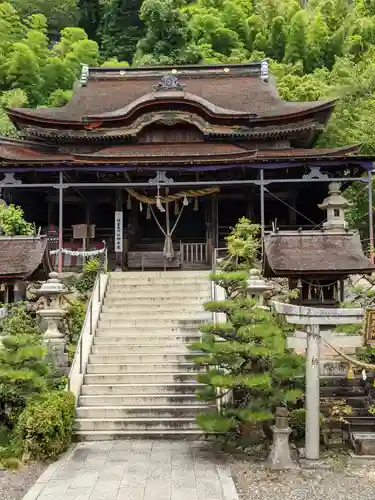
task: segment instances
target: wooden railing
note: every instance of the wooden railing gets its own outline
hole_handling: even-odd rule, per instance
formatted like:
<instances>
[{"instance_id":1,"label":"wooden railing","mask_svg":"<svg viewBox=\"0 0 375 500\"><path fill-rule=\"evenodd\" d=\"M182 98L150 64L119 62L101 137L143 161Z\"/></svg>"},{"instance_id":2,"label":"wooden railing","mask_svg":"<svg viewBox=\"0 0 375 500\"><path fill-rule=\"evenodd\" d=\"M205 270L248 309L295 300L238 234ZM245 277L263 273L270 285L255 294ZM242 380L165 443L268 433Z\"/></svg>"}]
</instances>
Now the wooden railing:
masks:
<instances>
[{"instance_id":1,"label":"wooden railing","mask_svg":"<svg viewBox=\"0 0 375 500\"><path fill-rule=\"evenodd\" d=\"M180 246L181 264L205 264L208 262L207 247L207 243L181 243Z\"/></svg>"}]
</instances>

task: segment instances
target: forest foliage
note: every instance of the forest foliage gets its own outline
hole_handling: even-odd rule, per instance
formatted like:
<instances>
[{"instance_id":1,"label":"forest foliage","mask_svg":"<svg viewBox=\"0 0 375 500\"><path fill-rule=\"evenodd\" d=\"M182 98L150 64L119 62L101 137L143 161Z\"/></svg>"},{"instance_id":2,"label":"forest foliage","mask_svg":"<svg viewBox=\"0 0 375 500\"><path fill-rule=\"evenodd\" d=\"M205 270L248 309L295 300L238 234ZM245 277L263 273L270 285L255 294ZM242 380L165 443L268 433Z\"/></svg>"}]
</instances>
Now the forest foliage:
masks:
<instances>
[{"instance_id":1,"label":"forest foliage","mask_svg":"<svg viewBox=\"0 0 375 500\"><path fill-rule=\"evenodd\" d=\"M12 0L0 4L0 107L45 106L61 106L70 98L73 86L83 64L112 66L162 64L207 63L239 63L268 58L272 73L277 79L279 93L283 99L300 101L339 98L336 109L326 131L320 136L318 146L334 147L357 143L361 144L361 151L366 154L375 154L375 130L372 124L375 108L375 3L371 0L248 0L62 0L37 0L31 3L24 0ZM15 134L3 111L0 115L0 135ZM362 210L354 217L359 226L364 215ZM366 192L359 193L365 203Z\"/></svg>"}]
</instances>

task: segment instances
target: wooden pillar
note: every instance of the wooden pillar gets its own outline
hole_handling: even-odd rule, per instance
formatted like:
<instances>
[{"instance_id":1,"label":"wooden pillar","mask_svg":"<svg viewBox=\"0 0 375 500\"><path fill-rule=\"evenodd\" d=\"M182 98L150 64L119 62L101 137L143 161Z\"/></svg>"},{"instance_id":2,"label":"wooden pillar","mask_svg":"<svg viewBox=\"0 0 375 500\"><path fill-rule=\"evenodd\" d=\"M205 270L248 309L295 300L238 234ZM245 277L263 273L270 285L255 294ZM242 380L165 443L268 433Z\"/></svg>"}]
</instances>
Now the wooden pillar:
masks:
<instances>
[{"instance_id":1,"label":"wooden pillar","mask_svg":"<svg viewBox=\"0 0 375 500\"><path fill-rule=\"evenodd\" d=\"M213 227L212 220L213 205L211 200L207 199L205 203L205 222L206 232L205 230L206 236L206 252L207 250L206 259L206 264L212 264L213 241L212 235L213 231L212 232Z\"/></svg>"},{"instance_id":2,"label":"wooden pillar","mask_svg":"<svg viewBox=\"0 0 375 500\"><path fill-rule=\"evenodd\" d=\"M132 248L138 242L142 239L141 229L143 229L139 227L139 203L136 199L132 199L130 218L129 244Z\"/></svg>"},{"instance_id":3,"label":"wooden pillar","mask_svg":"<svg viewBox=\"0 0 375 500\"><path fill-rule=\"evenodd\" d=\"M264 176L264 170L260 168L260 182L261 180L260 189L260 202L261 224L261 242L262 256L263 258L264 246L265 224L265 197Z\"/></svg>"},{"instance_id":4,"label":"wooden pillar","mask_svg":"<svg viewBox=\"0 0 375 500\"><path fill-rule=\"evenodd\" d=\"M219 244L219 229L218 204L219 198L218 193L214 193L211 197L212 209L211 209L212 231L212 244L213 248L217 248Z\"/></svg>"},{"instance_id":5,"label":"wooden pillar","mask_svg":"<svg viewBox=\"0 0 375 500\"><path fill-rule=\"evenodd\" d=\"M48 200L47 209L47 225L50 226L52 225L54 221L53 220L53 213L54 203L50 200Z\"/></svg>"},{"instance_id":6,"label":"wooden pillar","mask_svg":"<svg viewBox=\"0 0 375 500\"><path fill-rule=\"evenodd\" d=\"M339 295L339 299L341 303L343 303L345 298L344 293L344 279L341 278L339 282L339 291L340 291Z\"/></svg>"},{"instance_id":7,"label":"wooden pillar","mask_svg":"<svg viewBox=\"0 0 375 500\"><path fill-rule=\"evenodd\" d=\"M116 212L123 212L123 202L122 189L116 189ZM121 252L116 252L116 270L122 270L123 260L123 251ZM121 234L121 238L123 238L123 234Z\"/></svg>"},{"instance_id":8,"label":"wooden pillar","mask_svg":"<svg viewBox=\"0 0 375 500\"><path fill-rule=\"evenodd\" d=\"M63 178L63 174L60 170L59 175L59 217L58 228L59 234L58 239L59 243L58 266L58 271L61 275L63 268L63 256L62 252L63 246L63 184L64 180Z\"/></svg>"},{"instance_id":9,"label":"wooden pillar","mask_svg":"<svg viewBox=\"0 0 375 500\"><path fill-rule=\"evenodd\" d=\"M291 226L295 226L297 223L297 214L295 210L296 206L296 199L294 198L289 200L288 201L290 206L288 208L288 224Z\"/></svg>"}]
</instances>

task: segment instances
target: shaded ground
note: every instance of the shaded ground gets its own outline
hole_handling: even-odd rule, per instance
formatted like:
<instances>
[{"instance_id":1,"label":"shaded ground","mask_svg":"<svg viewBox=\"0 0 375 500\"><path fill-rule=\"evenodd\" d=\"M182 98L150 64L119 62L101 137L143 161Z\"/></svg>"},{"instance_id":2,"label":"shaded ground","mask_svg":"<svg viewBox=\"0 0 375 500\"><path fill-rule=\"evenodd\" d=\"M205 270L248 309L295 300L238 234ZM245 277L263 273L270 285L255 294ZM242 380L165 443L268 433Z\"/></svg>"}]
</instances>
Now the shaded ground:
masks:
<instances>
[{"instance_id":1,"label":"shaded ground","mask_svg":"<svg viewBox=\"0 0 375 500\"><path fill-rule=\"evenodd\" d=\"M48 465L34 462L18 471L4 470L0 470L0 500L21 500L29 489L44 471Z\"/></svg>"},{"instance_id":2,"label":"shaded ground","mask_svg":"<svg viewBox=\"0 0 375 500\"><path fill-rule=\"evenodd\" d=\"M302 470L294 472L278 473L273 473L264 468L259 462L243 459L232 459L231 464L233 478L236 485L240 500L371 500L375 499L375 462L369 462L365 464L359 464L343 457L329 461L334 467L330 470Z\"/></svg>"}]
</instances>

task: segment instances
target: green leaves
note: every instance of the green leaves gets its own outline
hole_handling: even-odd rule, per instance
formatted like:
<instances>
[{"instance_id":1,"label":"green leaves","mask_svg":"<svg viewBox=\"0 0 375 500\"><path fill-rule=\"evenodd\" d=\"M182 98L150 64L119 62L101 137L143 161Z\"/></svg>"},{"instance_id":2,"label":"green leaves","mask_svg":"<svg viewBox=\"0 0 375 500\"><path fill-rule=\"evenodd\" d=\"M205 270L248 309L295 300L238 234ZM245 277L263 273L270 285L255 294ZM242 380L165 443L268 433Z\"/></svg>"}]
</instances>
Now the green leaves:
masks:
<instances>
[{"instance_id":1,"label":"green leaves","mask_svg":"<svg viewBox=\"0 0 375 500\"><path fill-rule=\"evenodd\" d=\"M69 392L52 392L38 401L31 401L20 416L15 433L16 440L18 441L22 454L25 459L41 459L54 458L64 451L71 442L75 412L75 398L73 394Z\"/></svg>"},{"instance_id":2,"label":"green leaves","mask_svg":"<svg viewBox=\"0 0 375 500\"><path fill-rule=\"evenodd\" d=\"M35 234L35 228L34 224L25 221L23 217L24 213L21 207L13 205L0 205L0 228L3 233L8 236L14 236L19 235L30 236Z\"/></svg>"}]
</instances>

